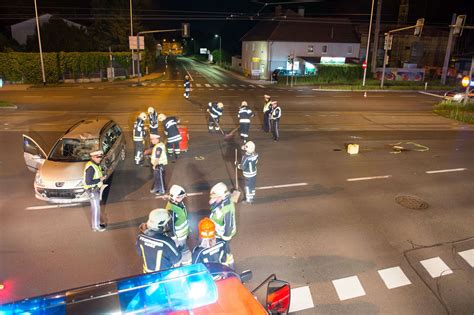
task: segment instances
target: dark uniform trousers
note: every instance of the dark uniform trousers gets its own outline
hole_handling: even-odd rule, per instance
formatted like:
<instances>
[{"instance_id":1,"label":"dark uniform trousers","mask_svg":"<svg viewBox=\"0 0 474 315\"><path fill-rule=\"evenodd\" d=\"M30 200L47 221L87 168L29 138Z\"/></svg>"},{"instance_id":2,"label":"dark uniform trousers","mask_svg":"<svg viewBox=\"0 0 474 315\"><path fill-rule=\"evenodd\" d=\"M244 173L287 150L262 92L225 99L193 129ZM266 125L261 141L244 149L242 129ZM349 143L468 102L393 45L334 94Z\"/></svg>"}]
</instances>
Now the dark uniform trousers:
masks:
<instances>
[{"instance_id":1,"label":"dark uniform trousers","mask_svg":"<svg viewBox=\"0 0 474 315\"><path fill-rule=\"evenodd\" d=\"M274 140L279 140L279 118L275 119L271 119L271 127Z\"/></svg>"},{"instance_id":2,"label":"dark uniform trousers","mask_svg":"<svg viewBox=\"0 0 474 315\"><path fill-rule=\"evenodd\" d=\"M264 112L264 121L263 128L265 132L269 132L270 130L270 121L271 109Z\"/></svg>"},{"instance_id":3,"label":"dark uniform trousers","mask_svg":"<svg viewBox=\"0 0 474 315\"><path fill-rule=\"evenodd\" d=\"M152 190L157 193L164 194L165 192L165 169L164 169L163 165L158 165L153 169L154 183ZM165 154L164 152L161 154Z\"/></svg>"},{"instance_id":4,"label":"dark uniform trousers","mask_svg":"<svg viewBox=\"0 0 474 315\"><path fill-rule=\"evenodd\" d=\"M255 176L249 177L244 177L245 181L245 190L246 200L250 202L252 202L255 196L256 192L256 174Z\"/></svg>"},{"instance_id":5,"label":"dark uniform trousers","mask_svg":"<svg viewBox=\"0 0 474 315\"><path fill-rule=\"evenodd\" d=\"M240 127L239 129L241 137L244 143L247 142L249 135L250 123L240 123Z\"/></svg>"}]
</instances>

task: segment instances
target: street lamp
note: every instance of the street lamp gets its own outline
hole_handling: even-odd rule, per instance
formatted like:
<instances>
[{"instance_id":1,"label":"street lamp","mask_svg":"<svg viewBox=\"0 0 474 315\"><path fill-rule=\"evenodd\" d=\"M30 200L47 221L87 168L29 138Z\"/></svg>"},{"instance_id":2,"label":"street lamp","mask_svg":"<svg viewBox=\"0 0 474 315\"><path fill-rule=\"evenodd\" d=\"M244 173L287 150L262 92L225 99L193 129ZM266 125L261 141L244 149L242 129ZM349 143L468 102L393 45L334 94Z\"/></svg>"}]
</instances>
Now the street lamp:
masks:
<instances>
[{"instance_id":1,"label":"street lamp","mask_svg":"<svg viewBox=\"0 0 474 315\"><path fill-rule=\"evenodd\" d=\"M130 33L133 38L133 21L132 4L132 0L130 0L130 23L131 33ZM135 74L135 70L134 57L133 59L134 54L134 50L132 48L132 75L134 78Z\"/></svg>"},{"instance_id":2,"label":"street lamp","mask_svg":"<svg viewBox=\"0 0 474 315\"><path fill-rule=\"evenodd\" d=\"M373 14L374 4L375 0L372 0L371 11L369 29L367 43L366 53L365 58L364 64L365 64L363 76L363 81L362 85L365 86L366 77L367 69L367 63L369 51L370 41L372 24ZM373 53L375 53L374 51Z\"/></svg>"},{"instance_id":3,"label":"street lamp","mask_svg":"<svg viewBox=\"0 0 474 315\"><path fill-rule=\"evenodd\" d=\"M221 38L223 37L219 36L221 35L215 34L215 38L219 38L219 65L222 65L222 55L221 42Z\"/></svg>"},{"instance_id":4,"label":"street lamp","mask_svg":"<svg viewBox=\"0 0 474 315\"><path fill-rule=\"evenodd\" d=\"M43 59L41 42L40 29L38 14L36 0L34 0L35 9L36 21L38 37L39 46L40 56L41 65L42 73L42 78L44 86L46 84L45 75L44 64Z\"/></svg>"}]
</instances>

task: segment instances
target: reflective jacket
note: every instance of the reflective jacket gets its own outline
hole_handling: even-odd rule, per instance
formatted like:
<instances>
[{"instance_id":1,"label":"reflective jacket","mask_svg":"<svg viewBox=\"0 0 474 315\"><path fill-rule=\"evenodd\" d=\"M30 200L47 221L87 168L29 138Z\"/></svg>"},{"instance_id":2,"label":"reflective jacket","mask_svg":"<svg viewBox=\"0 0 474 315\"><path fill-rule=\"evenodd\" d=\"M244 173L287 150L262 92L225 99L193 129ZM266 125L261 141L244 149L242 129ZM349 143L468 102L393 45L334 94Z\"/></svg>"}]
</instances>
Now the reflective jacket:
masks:
<instances>
[{"instance_id":1,"label":"reflective jacket","mask_svg":"<svg viewBox=\"0 0 474 315\"><path fill-rule=\"evenodd\" d=\"M238 113L239 123L250 124L250 118L255 116L255 115L251 109L246 106L240 108Z\"/></svg>"},{"instance_id":2,"label":"reflective jacket","mask_svg":"<svg viewBox=\"0 0 474 315\"><path fill-rule=\"evenodd\" d=\"M158 165L167 165L167 157L165 144L160 142L155 145L154 146L152 150L151 157L151 163L154 167Z\"/></svg>"},{"instance_id":3,"label":"reflective jacket","mask_svg":"<svg viewBox=\"0 0 474 315\"><path fill-rule=\"evenodd\" d=\"M158 129L159 124L158 120L158 116L156 112L148 113L149 122L150 126L150 129Z\"/></svg>"},{"instance_id":4,"label":"reflective jacket","mask_svg":"<svg viewBox=\"0 0 474 315\"><path fill-rule=\"evenodd\" d=\"M246 154L242 156L241 164L238 165L238 168L242 169L244 177L253 177L257 175L258 154L254 153L252 154Z\"/></svg>"},{"instance_id":5,"label":"reflective jacket","mask_svg":"<svg viewBox=\"0 0 474 315\"><path fill-rule=\"evenodd\" d=\"M270 119L271 119L275 120L280 118L281 116L281 108L278 106L276 106L276 107L272 109Z\"/></svg>"},{"instance_id":6,"label":"reflective jacket","mask_svg":"<svg viewBox=\"0 0 474 315\"><path fill-rule=\"evenodd\" d=\"M217 103L209 103L208 106L210 116L214 118L215 119L217 119L222 116L223 112L223 109L222 109L217 106Z\"/></svg>"},{"instance_id":7,"label":"reflective jacket","mask_svg":"<svg viewBox=\"0 0 474 315\"><path fill-rule=\"evenodd\" d=\"M211 212L210 219L214 222L216 230L216 236L221 239L226 241L230 241L232 237L236 234L236 225L235 208L234 204L231 200L229 194L224 200L217 204L211 205Z\"/></svg>"},{"instance_id":8,"label":"reflective jacket","mask_svg":"<svg viewBox=\"0 0 474 315\"><path fill-rule=\"evenodd\" d=\"M90 162L87 162L84 168L83 179L83 188L86 189L99 188L102 186L102 182L100 180L101 177L103 177L101 166L97 164L92 161L88 161Z\"/></svg>"},{"instance_id":9,"label":"reflective jacket","mask_svg":"<svg viewBox=\"0 0 474 315\"><path fill-rule=\"evenodd\" d=\"M181 260L181 255L174 241L169 237L160 232L147 229L138 236L136 243L137 254L143 258L143 272L146 273L162 270L169 269L178 264Z\"/></svg>"},{"instance_id":10,"label":"reflective jacket","mask_svg":"<svg viewBox=\"0 0 474 315\"><path fill-rule=\"evenodd\" d=\"M144 137L145 130L144 127L144 122L142 119L138 118L137 118L134 124L133 133L133 141L143 141Z\"/></svg>"},{"instance_id":11,"label":"reflective jacket","mask_svg":"<svg viewBox=\"0 0 474 315\"><path fill-rule=\"evenodd\" d=\"M225 243L224 241L217 241L215 245L209 248L198 246L193 249L192 254L192 264L201 263L219 263L224 264L226 260Z\"/></svg>"},{"instance_id":12,"label":"reflective jacket","mask_svg":"<svg viewBox=\"0 0 474 315\"><path fill-rule=\"evenodd\" d=\"M166 209L172 213L172 226L174 238L175 236L178 241L186 240L189 234L189 230L188 217L187 210L184 202L177 203L171 200L166 204Z\"/></svg>"},{"instance_id":13,"label":"reflective jacket","mask_svg":"<svg viewBox=\"0 0 474 315\"><path fill-rule=\"evenodd\" d=\"M272 105L271 104L272 101L270 100L264 104L263 109L263 113L268 114L271 112Z\"/></svg>"},{"instance_id":14,"label":"reflective jacket","mask_svg":"<svg viewBox=\"0 0 474 315\"><path fill-rule=\"evenodd\" d=\"M167 138L167 142L170 143L181 142L182 138L179 132L177 119L174 117L168 117L164 122L164 133L166 134Z\"/></svg>"}]
</instances>

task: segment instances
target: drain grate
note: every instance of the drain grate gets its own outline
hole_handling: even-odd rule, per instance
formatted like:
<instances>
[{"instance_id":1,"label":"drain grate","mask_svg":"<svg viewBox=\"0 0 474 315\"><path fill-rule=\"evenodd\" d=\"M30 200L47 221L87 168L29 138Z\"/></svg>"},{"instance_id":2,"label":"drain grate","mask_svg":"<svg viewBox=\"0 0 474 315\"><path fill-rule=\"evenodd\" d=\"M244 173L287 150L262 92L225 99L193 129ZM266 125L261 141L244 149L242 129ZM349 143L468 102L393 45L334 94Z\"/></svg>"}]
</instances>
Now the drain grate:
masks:
<instances>
[{"instance_id":1,"label":"drain grate","mask_svg":"<svg viewBox=\"0 0 474 315\"><path fill-rule=\"evenodd\" d=\"M396 202L402 206L409 209L419 210L423 210L429 208L429 204L420 198L420 197L412 195L400 195L395 198Z\"/></svg>"}]
</instances>

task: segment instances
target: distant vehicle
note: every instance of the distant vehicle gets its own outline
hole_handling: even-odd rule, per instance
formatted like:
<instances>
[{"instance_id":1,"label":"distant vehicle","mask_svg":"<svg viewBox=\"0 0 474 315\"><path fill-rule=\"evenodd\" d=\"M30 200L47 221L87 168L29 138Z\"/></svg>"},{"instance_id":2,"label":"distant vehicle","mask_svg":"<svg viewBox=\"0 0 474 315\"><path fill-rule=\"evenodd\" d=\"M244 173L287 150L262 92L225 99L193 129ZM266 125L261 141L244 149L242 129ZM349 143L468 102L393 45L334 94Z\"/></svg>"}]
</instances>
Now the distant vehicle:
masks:
<instances>
[{"instance_id":1,"label":"distant vehicle","mask_svg":"<svg viewBox=\"0 0 474 315\"><path fill-rule=\"evenodd\" d=\"M447 91L444 95L444 99L447 100L455 102L463 102L465 97L465 89L454 89L456 90ZM468 101L470 102L474 100L474 90L472 89L471 89L468 96Z\"/></svg>"},{"instance_id":2,"label":"distant vehicle","mask_svg":"<svg viewBox=\"0 0 474 315\"><path fill-rule=\"evenodd\" d=\"M275 274L269 277L251 292L242 284L253 276L250 270L239 274L229 268L219 264L196 264L147 274L114 280L46 295L26 299L6 304L0 306L0 314L65 314L69 315L98 314L191 314L195 315L214 314L264 315L273 314L287 314L290 303L290 286L287 282L276 279ZM259 303L253 293L268 282L265 307Z\"/></svg>"},{"instance_id":3,"label":"distant vehicle","mask_svg":"<svg viewBox=\"0 0 474 315\"><path fill-rule=\"evenodd\" d=\"M289 76L293 75L297 76L298 75L298 71L297 70L293 70L279 69L275 69L272 73L272 78L273 80L278 81L279 77L284 76Z\"/></svg>"},{"instance_id":4,"label":"distant vehicle","mask_svg":"<svg viewBox=\"0 0 474 315\"><path fill-rule=\"evenodd\" d=\"M23 135L24 160L29 170L36 173L34 184L35 198L54 203L88 202L89 198L83 188L83 172L85 165L90 159L89 153L101 149L104 153L102 163L108 177L112 174L120 160L125 160L126 150L125 140L121 128L113 120L100 119L96 120L83 120L70 127L66 132L55 144L49 155L29 136Z\"/></svg>"}]
</instances>

